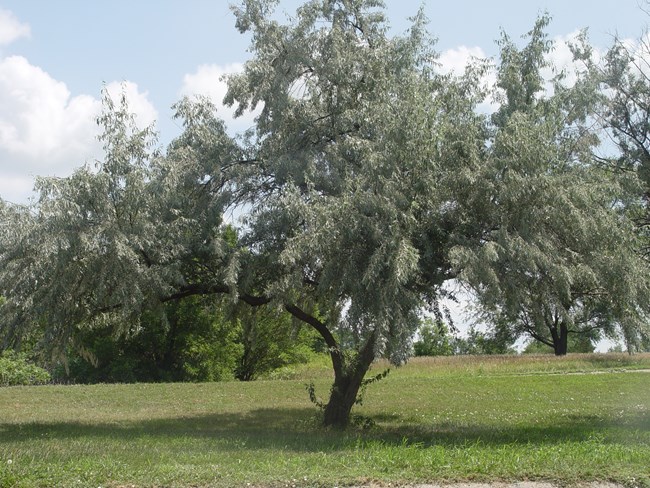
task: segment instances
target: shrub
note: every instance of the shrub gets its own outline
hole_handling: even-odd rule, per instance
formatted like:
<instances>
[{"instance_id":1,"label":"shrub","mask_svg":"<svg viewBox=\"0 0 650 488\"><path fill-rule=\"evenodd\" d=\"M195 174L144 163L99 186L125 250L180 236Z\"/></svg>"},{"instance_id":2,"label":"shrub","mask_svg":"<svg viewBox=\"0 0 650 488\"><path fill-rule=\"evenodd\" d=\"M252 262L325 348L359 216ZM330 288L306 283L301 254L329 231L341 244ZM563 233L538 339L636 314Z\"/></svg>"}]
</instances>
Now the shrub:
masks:
<instances>
[{"instance_id":1,"label":"shrub","mask_svg":"<svg viewBox=\"0 0 650 488\"><path fill-rule=\"evenodd\" d=\"M138 323L121 336L116 336L112 327L81 329L75 337L76 349L69 350L67 371L62 364L54 373L56 381L86 383L193 381L217 381L233 379L251 380L283 366L307 362L313 353L312 348L315 344L315 332L306 327L296 327L287 313L279 313L263 307L252 309L230 309L226 300L216 300L212 297L189 297L165 304L163 313L145 312Z\"/></svg>"},{"instance_id":2,"label":"shrub","mask_svg":"<svg viewBox=\"0 0 650 488\"><path fill-rule=\"evenodd\" d=\"M42 368L33 364L28 361L27 355L10 351L4 351L0 356L0 386L33 385L43 384L50 381L50 376L48 372Z\"/></svg>"},{"instance_id":3,"label":"shrub","mask_svg":"<svg viewBox=\"0 0 650 488\"><path fill-rule=\"evenodd\" d=\"M278 313L269 308L240 310L237 321L241 333L240 338L243 350L235 371L235 377L242 381L250 381L275 370L296 364L302 364L307 363L314 353L313 346L315 339L314 331L310 328L294 323L293 319L286 313Z\"/></svg>"},{"instance_id":4,"label":"shrub","mask_svg":"<svg viewBox=\"0 0 650 488\"><path fill-rule=\"evenodd\" d=\"M414 343L414 352L415 356L448 356L454 354L454 343L455 339L446 325L441 322L435 322L429 318L423 320L423 324L419 330L419 340Z\"/></svg>"}]
</instances>

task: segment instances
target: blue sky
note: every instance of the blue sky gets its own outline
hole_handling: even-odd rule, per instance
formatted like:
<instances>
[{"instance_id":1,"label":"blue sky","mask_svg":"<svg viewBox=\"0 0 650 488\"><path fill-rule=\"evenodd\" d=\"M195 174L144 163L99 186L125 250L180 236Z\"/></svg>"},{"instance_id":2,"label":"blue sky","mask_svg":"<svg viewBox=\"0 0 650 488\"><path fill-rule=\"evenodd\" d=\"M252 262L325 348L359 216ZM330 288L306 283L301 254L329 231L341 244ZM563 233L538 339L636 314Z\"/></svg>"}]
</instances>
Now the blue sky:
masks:
<instances>
[{"instance_id":1,"label":"blue sky","mask_svg":"<svg viewBox=\"0 0 650 488\"><path fill-rule=\"evenodd\" d=\"M101 156L93 120L99 109L100 89L105 85L117 93L123 83L141 123L157 122L163 144L178 134L170 106L184 94L204 92L218 99L224 94L224 86L217 81L220 74L237 69L247 58L248 38L237 33L227 0L114 0L107 2L80 0L0 0L0 197L20 204L28 201L35 175L67 175L76 167ZM438 2L411 0L387 0L387 13L395 33L407 29L407 19L423 4L445 66L461 66L469 53L493 57L496 53L495 40L503 27L514 39L527 32L540 12L547 11L554 17L548 33L553 37L563 38L587 26L593 44L602 49L610 45L614 35L633 39L640 35L649 17L638 7L642 0L511 0ZM279 9L292 13L300 2L296 0L281 0ZM235 123L235 129L252 124L251 117Z\"/></svg>"}]
</instances>

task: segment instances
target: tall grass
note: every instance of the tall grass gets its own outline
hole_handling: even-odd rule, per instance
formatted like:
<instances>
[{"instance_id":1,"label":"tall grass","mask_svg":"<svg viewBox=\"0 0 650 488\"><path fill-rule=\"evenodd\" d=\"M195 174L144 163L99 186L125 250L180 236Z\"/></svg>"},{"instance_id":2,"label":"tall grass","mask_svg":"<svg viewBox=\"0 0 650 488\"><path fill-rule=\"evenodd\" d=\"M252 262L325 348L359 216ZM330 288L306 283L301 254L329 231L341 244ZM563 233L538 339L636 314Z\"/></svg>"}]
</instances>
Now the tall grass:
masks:
<instances>
[{"instance_id":1,"label":"tall grass","mask_svg":"<svg viewBox=\"0 0 650 488\"><path fill-rule=\"evenodd\" d=\"M405 365L399 368L400 376L418 376L471 375L530 375L574 373L596 373L650 369L650 353L646 353L631 355L623 353L608 353L576 354L557 357L552 354L499 355L479 355L420 357L413 358ZM327 355L322 355L315 358L309 364L292 365L269 374L265 379L299 379L307 381L319 377L327 377L331 375L331 364ZM379 371L392 367L388 362L380 360L373 365L373 369Z\"/></svg>"},{"instance_id":2,"label":"tall grass","mask_svg":"<svg viewBox=\"0 0 650 488\"><path fill-rule=\"evenodd\" d=\"M497 374L513 375L522 374L552 374L565 373L608 372L630 370L650 369L650 353L630 355L623 353L593 353L591 354L569 354L565 356L557 356L550 354L456 356L422 357L414 358L403 368L405 373L422 374L434 373L430 368L434 369L436 375L445 374L468 374L472 375Z\"/></svg>"}]
</instances>

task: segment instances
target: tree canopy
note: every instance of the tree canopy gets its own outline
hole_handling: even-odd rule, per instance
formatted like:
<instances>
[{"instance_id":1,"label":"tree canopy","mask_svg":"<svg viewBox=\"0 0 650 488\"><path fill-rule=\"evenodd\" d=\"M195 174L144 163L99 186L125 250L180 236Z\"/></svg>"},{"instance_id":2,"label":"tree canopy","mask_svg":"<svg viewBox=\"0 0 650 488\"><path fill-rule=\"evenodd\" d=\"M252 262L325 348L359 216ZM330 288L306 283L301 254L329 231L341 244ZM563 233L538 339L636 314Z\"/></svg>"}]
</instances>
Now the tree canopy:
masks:
<instances>
[{"instance_id":1,"label":"tree canopy","mask_svg":"<svg viewBox=\"0 0 650 488\"><path fill-rule=\"evenodd\" d=\"M650 188L650 97L650 46L648 42L648 33L647 29L635 43L618 39L605 55L602 63L591 63L590 68L592 76L601 86L604 94L599 112L602 122L619 150L615 155L599 159L602 165L615 172L623 179L632 181L632 193L635 198L628 203L630 217L639 239L638 252L647 261L650 257L650 210L649 206ZM650 342L650 327L647 320L642 327L632 323L623 330L628 350L647 349Z\"/></svg>"},{"instance_id":2,"label":"tree canopy","mask_svg":"<svg viewBox=\"0 0 650 488\"><path fill-rule=\"evenodd\" d=\"M621 327L637 329L646 323L649 286L646 267L638 253L639 243L630 219L626 217L632 197L623 181L599 165L594 155L600 143L595 118L601 98L598 85L585 69L574 74L576 79L569 83L565 72L554 68L546 59L553 45L544 33L549 17L541 17L528 35L528 44L520 50L505 33L500 42L500 63L497 67L496 96L500 104L491 121L491 136L485 167L486 193L480 206L490 226L479 247L463 246L453 250L463 280L474 289L485 317L492 323L508 323L517 334L524 333L554 348L556 354L566 354L569 334L582 334L597 338L603 335L615 336ZM548 80L543 77L544 70L554 73Z\"/></svg>"}]
</instances>

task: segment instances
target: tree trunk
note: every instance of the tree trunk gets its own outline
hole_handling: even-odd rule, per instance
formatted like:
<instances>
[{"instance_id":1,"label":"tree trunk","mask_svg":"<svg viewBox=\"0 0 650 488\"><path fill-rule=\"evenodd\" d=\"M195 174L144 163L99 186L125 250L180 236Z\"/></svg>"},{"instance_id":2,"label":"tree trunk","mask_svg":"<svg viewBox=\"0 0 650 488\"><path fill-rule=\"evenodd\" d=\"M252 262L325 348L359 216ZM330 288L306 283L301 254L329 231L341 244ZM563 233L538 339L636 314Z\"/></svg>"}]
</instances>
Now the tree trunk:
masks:
<instances>
[{"instance_id":1,"label":"tree trunk","mask_svg":"<svg viewBox=\"0 0 650 488\"><path fill-rule=\"evenodd\" d=\"M567 326L563 322L559 326L559 332L556 328L552 333L554 351L556 356L563 356L567 354L568 350L568 330Z\"/></svg>"},{"instance_id":2,"label":"tree trunk","mask_svg":"<svg viewBox=\"0 0 650 488\"><path fill-rule=\"evenodd\" d=\"M375 355L374 349L377 335L376 331L373 332L359 351L354 359L347 365L341 368L334 368L335 374L335 378L328 403L325 407L323 422L325 426L330 426L338 428L344 428L349 425L351 410L357 400L357 395L363 383L364 378L374 359ZM340 352L336 351L340 357Z\"/></svg>"},{"instance_id":3,"label":"tree trunk","mask_svg":"<svg viewBox=\"0 0 650 488\"><path fill-rule=\"evenodd\" d=\"M246 337L244 340L244 351L238 365L235 370L235 378L240 381L253 381L256 368L256 357L253 352L253 347Z\"/></svg>"},{"instance_id":4,"label":"tree trunk","mask_svg":"<svg viewBox=\"0 0 650 488\"><path fill-rule=\"evenodd\" d=\"M357 362L356 366L349 372L336 375L328 403L325 407L323 421L324 425L339 428L344 428L348 426L350 422L351 410L357 399L357 395L372 361Z\"/></svg>"},{"instance_id":5,"label":"tree trunk","mask_svg":"<svg viewBox=\"0 0 650 488\"><path fill-rule=\"evenodd\" d=\"M363 383L364 377L375 357L375 347L378 334L377 330L372 331L364 344L358 350L353 358L346 360L337 341L327 326L316 317L305 312L295 305L285 305L285 309L296 318L310 325L319 332L328 346L334 372L334 381L329 400L324 409L323 425L339 428L344 428L349 425L351 410L357 399L358 392Z\"/></svg>"}]
</instances>

